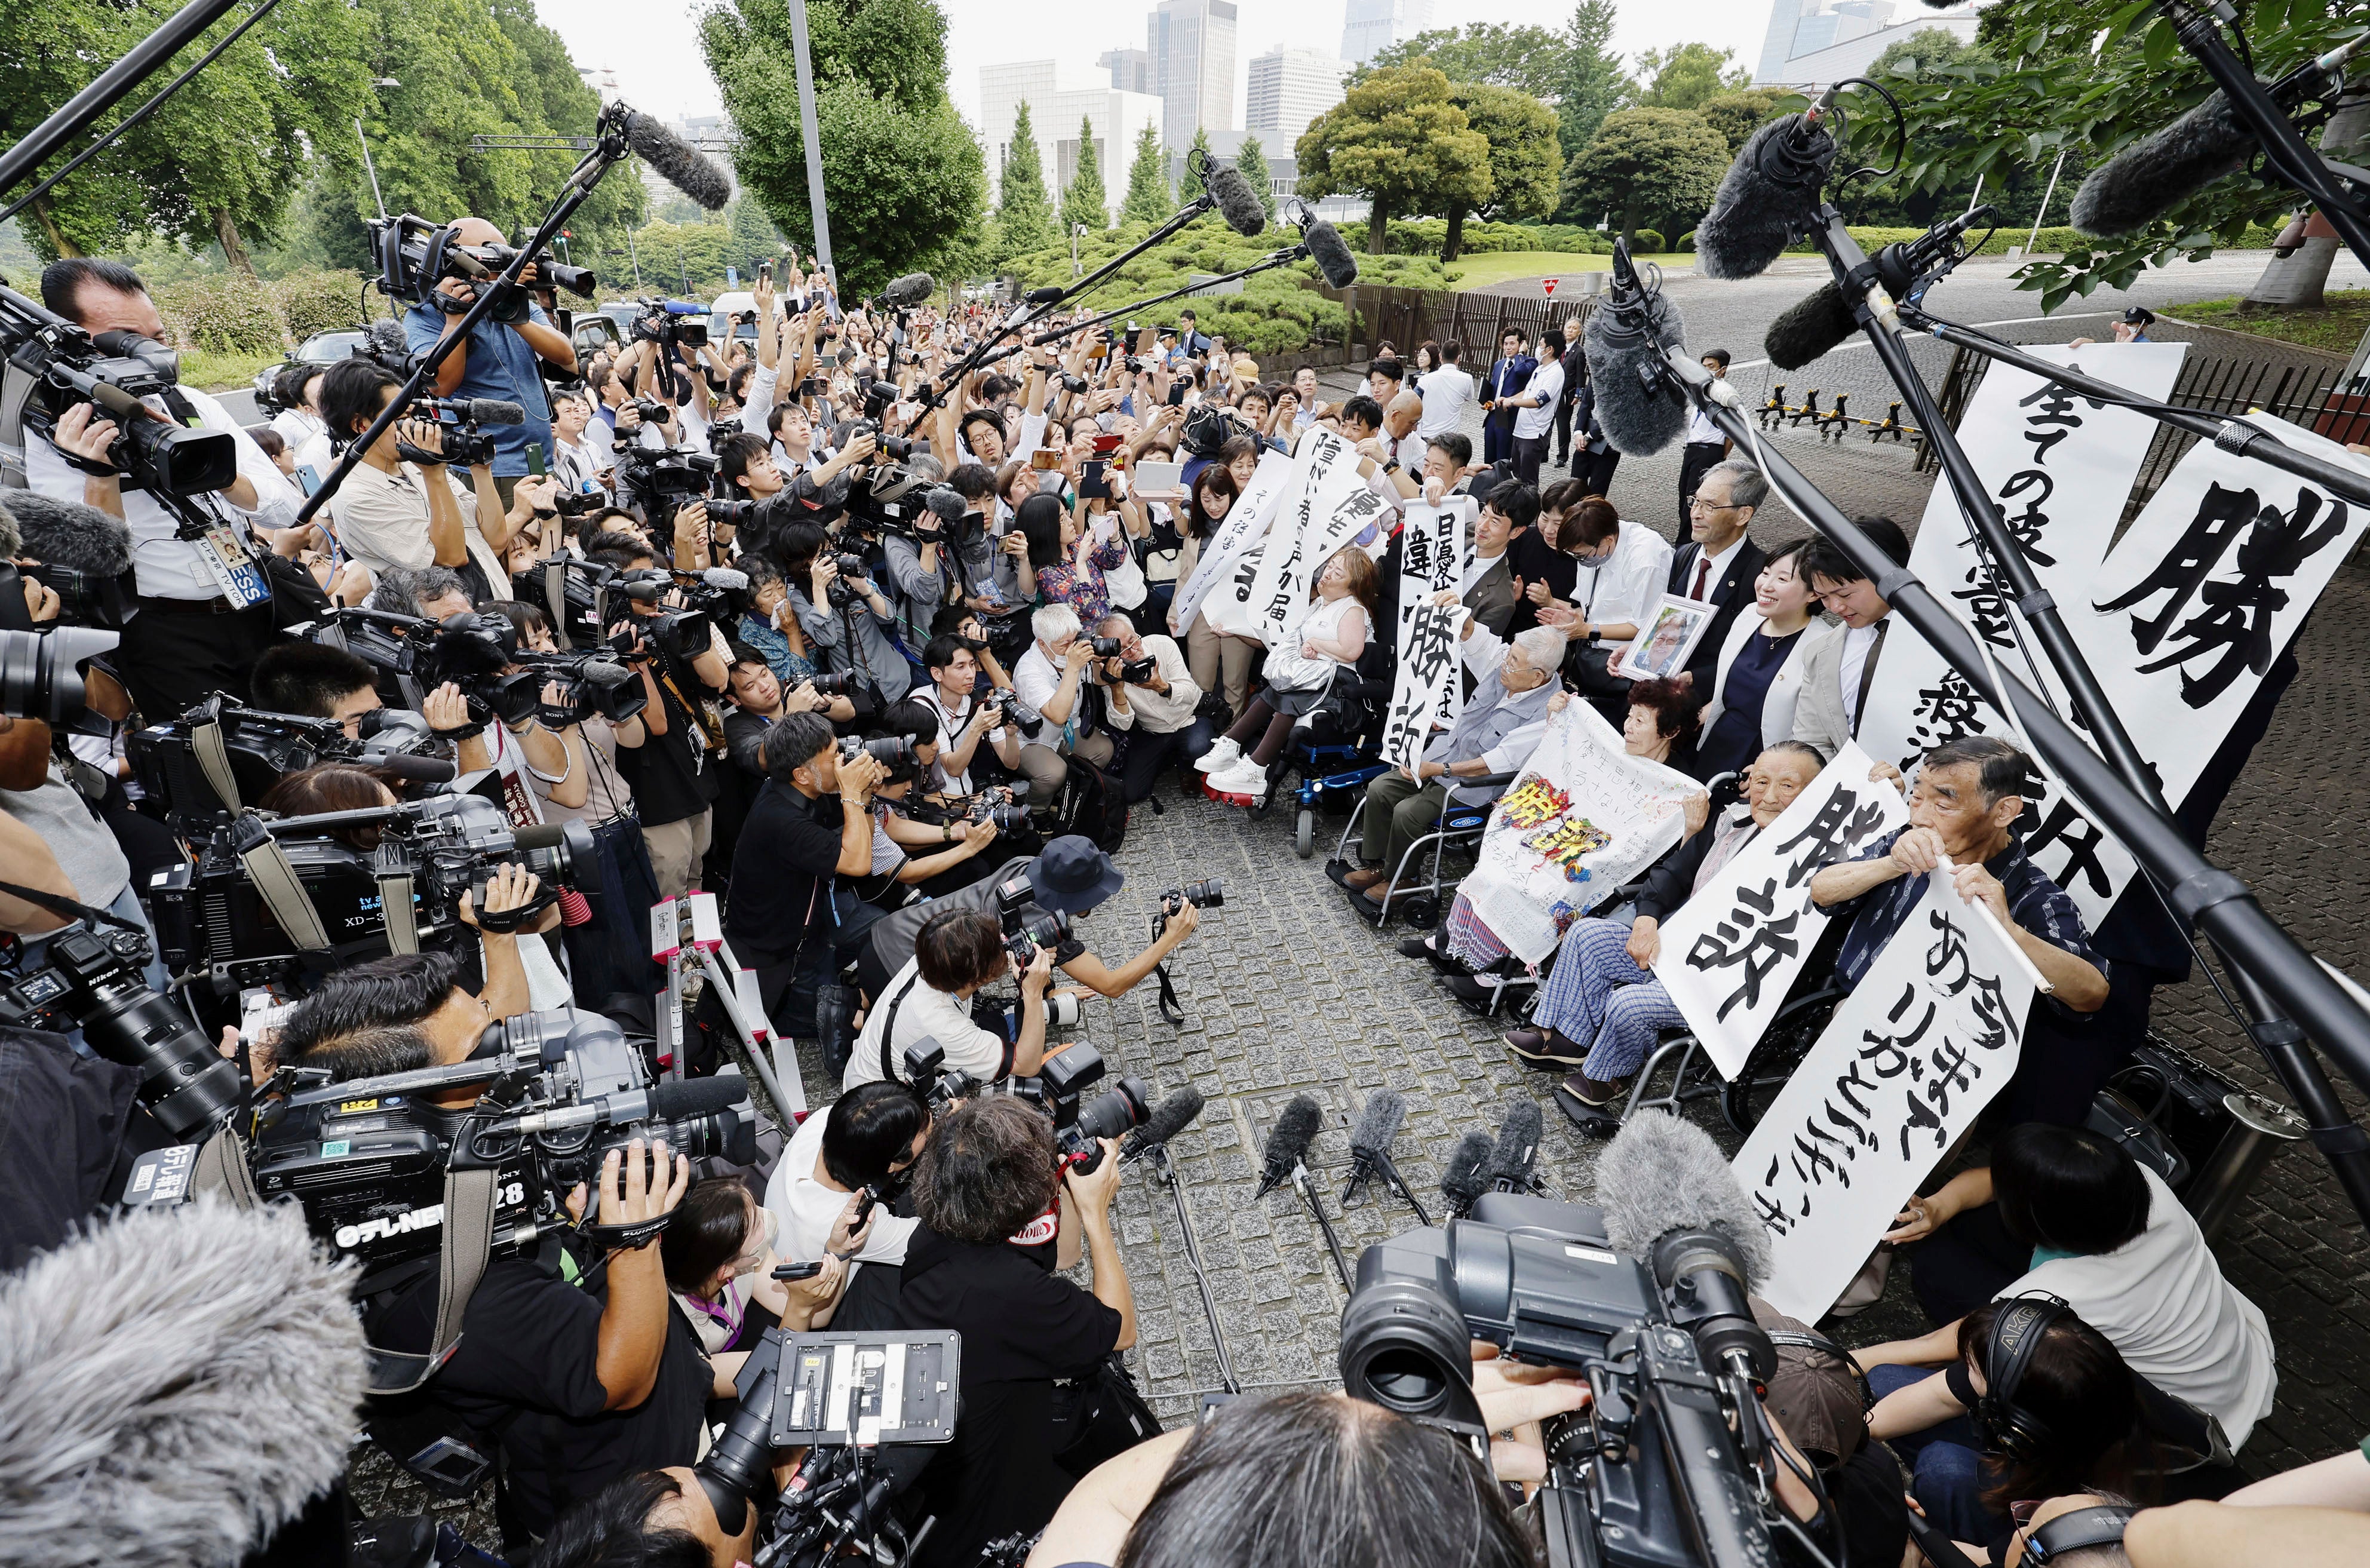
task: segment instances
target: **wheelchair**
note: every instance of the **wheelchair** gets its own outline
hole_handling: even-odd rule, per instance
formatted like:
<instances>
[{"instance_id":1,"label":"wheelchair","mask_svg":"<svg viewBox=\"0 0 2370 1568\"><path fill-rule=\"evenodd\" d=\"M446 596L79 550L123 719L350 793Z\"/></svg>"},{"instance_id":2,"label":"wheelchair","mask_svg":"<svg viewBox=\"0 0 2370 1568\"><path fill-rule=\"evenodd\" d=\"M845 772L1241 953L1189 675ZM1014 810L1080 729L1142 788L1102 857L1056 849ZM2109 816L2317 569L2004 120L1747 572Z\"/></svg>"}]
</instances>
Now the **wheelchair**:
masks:
<instances>
[{"instance_id":1,"label":"wheelchair","mask_svg":"<svg viewBox=\"0 0 2370 1568\"><path fill-rule=\"evenodd\" d=\"M1385 928L1403 889L1418 885L1408 873L1428 847L1431 852L1429 877L1422 880L1423 892L1409 896L1397 911L1414 929L1432 929L1439 924L1444 894L1455 884L1444 882L1442 872L1444 854L1450 846L1478 846L1496 801L1474 804L1445 800L1430 831L1415 841L1391 870L1385 899L1375 917L1377 930ZM1363 835L1358 832L1367 801L1363 795L1353 809L1328 868L1347 867L1353 840L1363 849ZM1456 779L1455 788L1502 791L1519 774L1509 772ZM1390 768L1378 764L1359 781L1361 785Z\"/></svg>"}]
</instances>

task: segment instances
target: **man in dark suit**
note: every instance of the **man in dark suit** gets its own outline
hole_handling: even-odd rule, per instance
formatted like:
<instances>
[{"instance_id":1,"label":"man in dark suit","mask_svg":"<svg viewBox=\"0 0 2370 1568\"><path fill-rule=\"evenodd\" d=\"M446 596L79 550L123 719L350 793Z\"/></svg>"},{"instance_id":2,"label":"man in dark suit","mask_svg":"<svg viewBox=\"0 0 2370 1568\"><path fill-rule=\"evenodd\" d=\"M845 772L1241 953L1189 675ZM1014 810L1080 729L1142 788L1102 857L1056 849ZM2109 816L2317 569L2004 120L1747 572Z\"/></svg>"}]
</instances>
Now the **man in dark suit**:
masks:
<instances>
[{"instance_id":1,"label":"man in dark suit","mask_svg":"<svg viewBox=\"0 0 2370 1568\"><path fill-rule=\"evenodd\" d=\"M1570 456L1570 474L1588 494L1609 496L1609 488L1622 455L1605 439L1597 412L1593 384L1586 377L1584 361L1572 414L1573 443Z\"/></svg>"},{"instance_id":2,"label":"man in dark suit","mask_svg":"<svg viewBox=\"0 0 2370 1568\"><path fill-rule=\"evenodd\" d=\"M1691 506L1691 537L1676 551L1664 591L1718 605L1717 612L1689 657L1686 666L1699 693L1709 697L1716 677L1719 657L1732 625L1743 609L1754 602L1754 582L1768 556L1747 537L1748 524L1767 494L1767 482L1757 467L1741 460L1730 460L1710 467L1700 478Z\"/></svg>"},{"instance_id":3,"label":"man in dark suit","mask_svg":"<svg viewBox=\"0 0 2370 1568\"><path fill-rule=\"evenodd\" d=\"M1556 404L1557 414L1554 431L1558 451L1553 462L1559 467L1570 463L1575 410L1585 377L1585 363L1582 336L1584 318L1575 315L1565 324L1564 334L1567 348L1563 356L1564 384ZM1585 432L1585 421L1577 427Z\"/></svg>"},{"instance_id":4,"label":"man in dark suit","mask_svg":"<svg viewBox=\"0 0 2370 1568\"><path fill-rule=\"evenodd\" d=\"M1491 368L1482 391L1482 407L1485 411L1484 462L1493 464L1513 455L1513 427L1515 409L1500 407L1502 401L1521 394L1536 366L1536 359L1526 352L1528 339L1519 329L1509 328L1501 337L1501 356Z\"/></svg>"}]
</instances>

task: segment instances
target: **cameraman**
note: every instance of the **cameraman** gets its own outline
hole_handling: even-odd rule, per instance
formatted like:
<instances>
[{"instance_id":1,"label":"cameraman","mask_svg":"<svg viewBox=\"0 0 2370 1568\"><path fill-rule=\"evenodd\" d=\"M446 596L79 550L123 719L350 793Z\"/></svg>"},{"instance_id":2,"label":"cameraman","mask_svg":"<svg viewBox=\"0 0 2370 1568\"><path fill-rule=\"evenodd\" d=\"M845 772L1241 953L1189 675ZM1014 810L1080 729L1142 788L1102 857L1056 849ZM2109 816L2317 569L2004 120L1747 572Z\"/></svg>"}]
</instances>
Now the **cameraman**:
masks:
<instances>
[{"instance_id":1,"label":"cameraman","mask_svg":"<svg viewBox=\"0 0 2370 1568\"><path fill-rule=\"evenodd\" d=\"M551 511L552 479L539 478L510 490L500 487L490 466L470 467L471 487L466 490L443 461L443 431L432 421L407 420L391 426L371 446L328 502L335 536L345 551L377 575L393 567L417 571L435 564L459 572L474 603L512 597L511 581L499 552L539 511ZM333 366L324 378L321 406L334 440L342 446L364 432L397 394L402 381L373 360L354 356Z\"/></svg>"},{"instance_id":2,"label":"cameraman","mask_svg":"<svg viewBox=\"0 0 2370 1568\"><path fill-rule=\"evenodd\" d=\"M141 711L160 721L177 716L214 690L245 700L249 669L274 635L270 598L236 598L198 523L240 550L273 490L285 484L276 467L218 401L200 390L178 387L144 401L158 420L229 434L236 449L238 477L222 490L170 504L144 489L126 490L107 455L120 432L92 406L77 403L57 418L55 441L27 432L25 456L27 486L58 500L83 502L125 520L130 526L139 614L123 628L114 666ZM153 358L168 357L167 330L140 275L122 263L78 258L52 262L41 274L43 306L124 352L144 347ZM263 537L272 551L291 559L306 544L310 530L292 529Z\"/></svg>"},{"instance_id":3,"label":"cameraman","mask_svg":"<svg viewBox=\"0 0 2370 1568\"><path fill-rule=\"evenodd\" d=\"M1098 727L1081 687L1086 670L1094 663L1091 642L1083 636L1079 614L1067 604L1053 603L1040 607L1031 615L1032 645L1014 665L1014 689L1022 706L1040 716L1034 729L1025 728L1019 765L1031 781L1030 803L1040 810L1059 800L1068 771L1065 758L1075 755L1106 767L1116 754L1111 737Z\"/></svg>"},{"instance_id":4,"label":"cameraman","mask_svg":"<svg viewBox=\"0 0 2370 1568\"><path fill-rule=\"evenodd\" d=\"M619 769L632 788L661 897L674 898L695 888L713 828L712 808L720 792L717 767L727 757L723 723L710 715L711 703L729 687L728 650L719 632L710 625L707 648L686 659L660 645L639 623L671 612L667 599L680 596L672 588L662 599L627 598L629 617L610 629L622 658L641 674L647 704L639 717L642 733L639 743L621 728L617 732ZM650 556L629 558L627 572L650 572L656 564Z\"/></svg>"},{"instance_id":5,"label":"cameraman","mask_svg":"<svg viewBox=\"0 0 2370 1568\"><path fill-rule=\"evenodd\" d=\"M915 937L915 954L876 999L843 1075L843 1092L869 1082L902 1079L905 1051L923 1041L934 1041L946 1052L941 1070L961 1072L981 1084L1036 1076L1044 1057L1047 1020L1044 997L1052 976L1053 953L1039 947L1020 976L1021 1017L1017 1039L976 1024L971 1004L975 994L1014 972L998 917L974 909L938 909L925 920Z\"/></svg>"},{"instance_id":6,"label":"cameraman","mask_svg":"<svg viewBox=\"0 0 2370 1568\"><path fill-rule=\"evenodd\" d=\"M298 640L270 647L256 662L251 681L251 704L266 711L338 721L349 739L361 739L361 719L384 706L375 686L375 674L371 663L344 650Z\"/></svg>"},{"instance_id":7,"label":"cameraman","mask_svg":"<svg viewBox=\"0 0 2370 1568\"><path fill-rule=\"evenodd\" d=\"M954 1330L961 1335L961 1415L954 1435L923 1476L923 1495L939 1522L918 1559L923 1568L967 1568L995 1537L1042 1528L1075 1482L1053 1458L1059 1436L1053 1419L1055 1380L1089 1378L1109 1355L1136 1343L1136 1309L1109 1212L1120 1182L1119 1145L1106 1139L1098 1169L1084 1174L1062 1168L1050 1117L1018 1098L986 1095L960 1104L936 1126L917 1169L914 1188L918 1225L905 1249L900 1315L906 1329ZM1065 1190L1092 1262L1092 1295L1053 1272L1058 1203Z\"/></svg>"},{"instance_id":8,"label":"cameraman","mask_svg":"<svg viewBox=\"0 0 2370 1568\"><path fill-rule=\"evenodd\" d=\"M768 663L751 648L737 645L729 673L732 708L724 717L724 732L731 761L760 780L767 777L764 755L764 740L774 726L791 712L819 712L834 721L853 720L853 707L844 696L823 696L807 684L787 692Z\"/></svg>"},{"instance_id":9,"label":"cameraman","mask_svg":"<svg viewBox=\"0 0 2370 1568\"><path fill-rule=\"evenodd\" d=\"M890 634L897 620L892 605L868 576L849 578L837 603L832 597L833 583L840 581L841 565L823 527L811 523L797 523L780 530L774 545L782 565L789 602L811 649L822 651L827 671L852 674L866 690L860 711L875 703L883 706L902 698L912 686L912 669ZM868 444L865 437L849 449Z\"/></svg>"},{"instance_id":10,"label":"cameraman","mask_svg":"<svg viewBox=\"0 0 2370 1568\"><path fill-rule=\"evenodd\" d=\"M867 1186L884 1195L922 1155L933 1119L926 1101L909 1086L893 1079L867 1084L841 1094L825 1112L809 1115L790 1139L768 1182L765 1206L779 1219L781 1255L797 1262L819 1262L827 1251L849 1258L851 1286L861 1273L858 1262L901 1264L917 1222L878 1206L865 1228L850 1235L850 1201L857 1190Z\"/></svg>"},{"instance_id":11,"label":"cameraman","mask_svg":"<svg viewBox=\"0 0 2370 1568\"><path fill-rule=\"evenodd\" d=\"M1121 654L1099 661L1095 675L1106 693L1106 714L1113 731L1126 737L1122 768L1124 799L1131 806L1151 797L1163 770L1174 760L1195 760L1214 744L1212 721L1197 714L1202 693L1190 674L1184 654L1168 636L1140 637L1128 617L1114 612L1097 629L1100 638L1121 643Z\"/></svg>"},{"instance_id":12,"label":"cameraman","mask_svg":"<svg viewBox=\"0 0 2370 1568\"><path fill-rule=\"evenodd\" d=\"M432 390L438 397L504 400L518 404L526 413L522 424L492 426L495 455L491 471L500 499L496 513L510 507L519 480L528 474L527 449L532 443L549 450L548 405L537 361L544 361L572 376L577 367L573 346L525 293L535 284L537 269L529 265L517 286L495 285L512 297L474 327L468 340L453 350L438 367ZM436 303L413 305L404 318L408 349L417 357L452 335L477 296L477 283L448 277L435 284ZM471 247L503 244L502 233L490 223L472 215L452 225L454 243Z\"/></svg>"}]
</instances>

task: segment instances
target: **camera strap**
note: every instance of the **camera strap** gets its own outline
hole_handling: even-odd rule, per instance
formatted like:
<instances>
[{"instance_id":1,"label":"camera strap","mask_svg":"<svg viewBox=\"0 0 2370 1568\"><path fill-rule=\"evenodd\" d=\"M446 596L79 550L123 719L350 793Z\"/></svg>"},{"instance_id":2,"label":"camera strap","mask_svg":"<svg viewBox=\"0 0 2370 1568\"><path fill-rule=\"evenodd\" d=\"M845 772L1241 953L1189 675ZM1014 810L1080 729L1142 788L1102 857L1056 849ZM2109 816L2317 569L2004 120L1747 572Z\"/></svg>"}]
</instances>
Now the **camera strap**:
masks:
<instances>
[{"instance_id":1,"label":"camera strap","mask_svg":"<svg viewBox=\"0 0 2370 1568\"><path fill-rule=\"evenodd\" d=\"M319 916L282 847L265 828L259 819L250 813L241 817L236 826L239 842L237 851L241 864L281 930L300 951L325 951L331 946Z\"/></svg>"},{"instance_id":2,"label":"camera strap","mask_svg":"<svg viewBox=\"0 0 2370 1568\"><path fill-rule=\"evenodd\" d=\"M102 923L146 936L147 932L138 924L108 911L85 905L64 896L0 881L0 892L70 920L79 919L95 924Z\"/></svg>"},{"instance_id":3,"label":"camera strap","mask_svg":"<svg viewBox=\"0 0 2370 1568\"><path fill-rule=\"evenodd\" d=\"M243 1209L261 1208L263 1201L256 1186L245 1140L227 1125L215 1133L199 1149L190 1175L190 1189L192 1196L212 1192Z\"/></svg>"},{"instance_id":4,"label":"camera strap","mask_svg":"<svg viewBox=\"0 0 2370 1568\"><path fill-rule=\"evenodd\" d=\"M443 1193L443 1233L439 1260L437 1309L431 1348L425 1355L392 1351L368 1344L369 1394L404 1394L420 1387L446 1362L459 1340L466 1309L489 1262L500 1170L491 1166L463 1170L447 1169Z\"/></svg>"},{"instance_id":5,"label":"camera strap","mask_svg":"<svg viewBox=\"0 0 2370 1568\"><path fill-rule=\"evenodd\" d=\"M411 954L420 951L413 904L413 880L399 850L394 844L383 842L374 855L374 874L380 893L381 911L391 954Z\"/></svg>"},{"instance_id":6,"label":"camera strap","mask_svg":"<svg viewBox=\"0 0 2370 1568\"><path fill-rule=\"evenodd\" d=\"M229 813L237 813L244 809L235 773L228 758L222 727L218 718L190 725L191 751L208 785Z\"/></svg>"},{"instance_id":7,"label":"camera strap","mask_svg":"<svg viewBox=\"0 0 2370 1568\"><path fill-rule=\"evenodd\" d=\"M1155 964L1154 974L1157 982L1156 1006L1166 1020L1173 1027L1182 1027L1185 1021L1185 1015L1165 963Z\"/></svg>"},{"instance_id":8,"label":"camera strap","mask_svg":"<svg viewBox=\"0 0 2370 1568\"><path fill-rule=\"evenodd\" d=\"M903 1077L895 1068L891 1055L898 1010L919 980L918 969L913 979L889 1002L880 1042L880 1063L883 1079L892 1082L903 1082Z\"/></svg>"}]
</instances>

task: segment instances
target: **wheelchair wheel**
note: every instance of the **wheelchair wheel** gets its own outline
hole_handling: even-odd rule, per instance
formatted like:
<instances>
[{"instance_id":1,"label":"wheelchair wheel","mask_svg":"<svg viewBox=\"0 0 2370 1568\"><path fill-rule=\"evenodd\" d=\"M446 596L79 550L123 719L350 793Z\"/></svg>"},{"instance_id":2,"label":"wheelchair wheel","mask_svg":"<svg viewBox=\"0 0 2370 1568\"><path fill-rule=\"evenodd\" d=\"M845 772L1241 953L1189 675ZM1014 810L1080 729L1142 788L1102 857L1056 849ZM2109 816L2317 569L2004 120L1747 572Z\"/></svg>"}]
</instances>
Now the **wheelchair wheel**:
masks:
<instances>
[{"instance_id":1,"label":"wheelchair wheel","mask_svg":"<svg viewBox=\"0 0 2370 1568\"><path fill-rule=\"evenodd\" d=\"M1297 814L1294 843L1297 857L1305 860L1312 858L1314 844L1314 812L1305 805Z\"/></svg>"},{"instance_id":2,"label":"wheelchair wheel","mask_svg":"<svg viewBox=\"0 0 2370 1568\"><path fill-rule=\"evenodd\" d=\"M1723 1116L1739 1135L1751 1133L1824 1030L1840 997L1833 993L1809 995L1781 1009L1737 1076L1720 1088L1720 1103Z\"/></svg>"},{"instance_id":3,"label":"wheelchair wheel","mask_svg":"<svg viewBox=\"0 0 2370 1568\"><path fill-rule=\"evenodd\" d=\"M1439 900L1429 894L1419 894L1406 899L1398 905L1398 912L1408 927L1413 929L1429 930L1437 926L1440 917Z\"/></svg>"}]
</instances>

